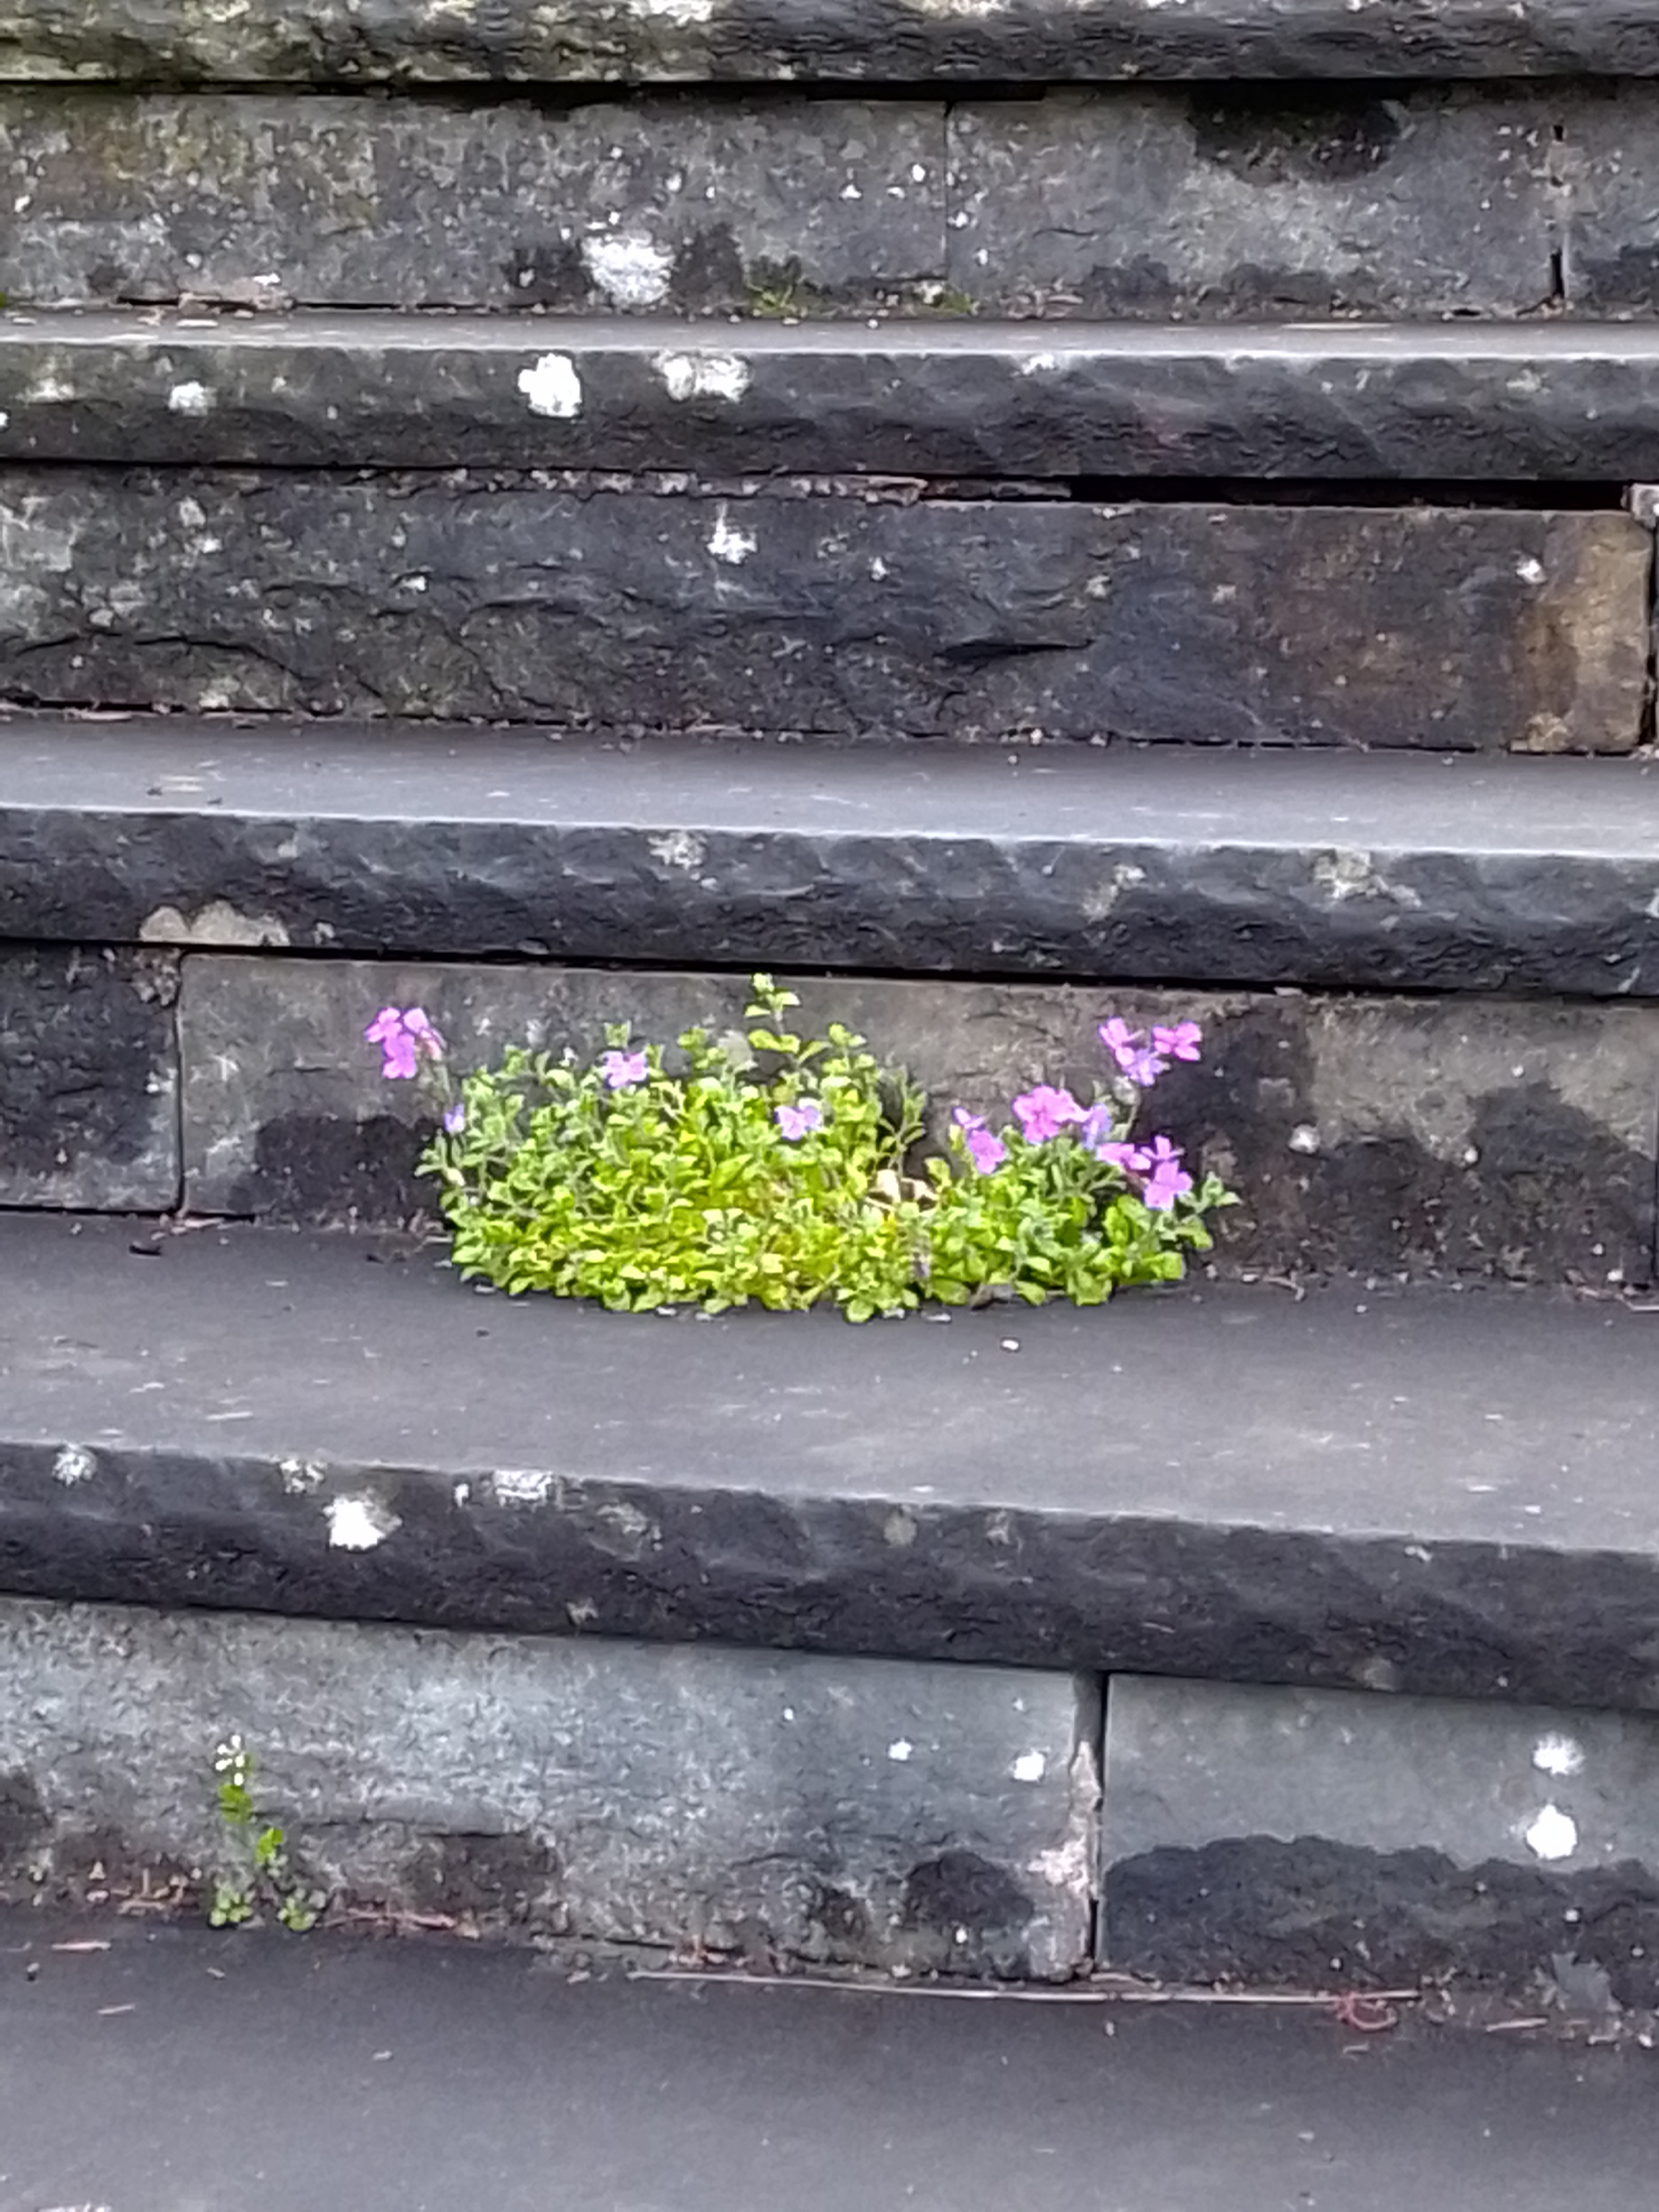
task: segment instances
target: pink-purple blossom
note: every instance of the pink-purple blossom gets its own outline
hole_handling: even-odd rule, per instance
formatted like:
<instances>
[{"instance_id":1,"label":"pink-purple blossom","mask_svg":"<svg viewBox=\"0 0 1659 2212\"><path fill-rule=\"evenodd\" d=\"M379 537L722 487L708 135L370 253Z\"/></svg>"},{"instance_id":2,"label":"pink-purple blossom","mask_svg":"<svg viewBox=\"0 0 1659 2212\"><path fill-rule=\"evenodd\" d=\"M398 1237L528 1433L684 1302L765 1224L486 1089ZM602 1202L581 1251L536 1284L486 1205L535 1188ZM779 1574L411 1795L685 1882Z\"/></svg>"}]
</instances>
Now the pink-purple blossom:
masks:
<instances>
[{"instance_id":1,"label":"pink-purple blossom","mask_svg":"<svg viewBox=\"0 0 1659 2212\"><path fill-rule=\"evenodd\" d=\"M961 1107L955 1109L954 1120L963 1132L964 1146L976 1171L981 1175L994 1172L1006 1158L1006 1145L986 1127L984 1117L975 1115Z\"/></svg>"},{"instance_id":2,"label":"pink-purple blossom","mask_svg":"<svg viewBox=\"0 0 1659 2212\"><path fill-rule=\"evenodd\" d=\"M1035 1144L1048 1141L1066 1127L1084 1121L1084 1110L1067 1090L1041 1084L1012 1101L1012 1108L1027 1142Z\"/></svg>"},{"instance_id":3,"label":"pink-purple blossom","mask_svg":"<svg viewBox=\"0 0 1659 2212\"><path fill-rule=\"evenodd\" d=\"M420 1058L425 1057L435 1062L441 1060L446 1047L442 1037L421 1007L401 1009L389 1005L382 1008L364 1032L365 1041L380 1046L383 1056L382 1077L387 1079L411 1079L416 1075Z\"/></svg>"},{"instance_id":4,"label":"pink-purple blossom","mask_svg":"<svg viewBox=\"0 0 1659 2212\"><path fill-rule=\"evenodd\" d=\"M1152 1027L1152 1043L1156 1052L1180 1060L1194 1061L1199 1060L1201 1031L1199 1024L1190 1020L1184 1020L1171 1025Z\"/></svg>"},{"instance_id":5,"label":"pink-purple blossom","mask_svg":"<svg viewBox=\"0 0 1659 2212\"><path fill-rule=\"evenodd\" d=\"M1145 1175L1152 1165L1149 1154L1142 1148L1122 1141L1107 1141L1095 1148L1094 1156L1104 1164L1114 1166L1127 1174Z\"/></svg>"},{"instance_id":6,"label":"pink-purple blossom","mask_svg":"<svg viewBox=\"0 0 1659 2212\"><path fill-rule=\"evenodd\" d=\"M635 1087L646 1079L648 1070L647 1054L644 1052L630 1053L613 1048L604 1054L600 1063L601 1073L606 1087L613 1091Z\"/></svg>"},{"instance_id":7,"label":"pink-purple blossom","mask_svg":"<svg viewBox=\"0 0 1659 2212\"><path fill-rule=\"evenodd\" d=\"M1193 1189L1192 1177L1182 1169L1182 1152L1165 1136L1153 1137L1148 1152L1150 1173L1141 1196L1148 1207L1158 1211L1169 1210L1176 1197Z\"/></svg>"},{"instance_id":8,"label":"pink-purple blossom","mask_svg":"<svg viewBox=\"0 0 1659 2212\"><path fill-rule=\"evenodd\" d=\"M823 1109L818 1101L808 1098L793 1104L781 1104L775 1109L775 1117L783 1137L789 1141L799 1141L811 1132L822 1128L824 1123Z\"/></svg>"},{"instance_id":9,"label":"pink-purple blossom","mask_svg":"<svg viewBox=\"0 0 1659 2212\"><path fill-rule=\"evenodd\" d=\"M447 1133L453 1135L460 1133L466 1126L466 1113L464 1103L457 1101L447 1109L442 1117L442 1127Z\"/></svg>"}]
</instances>

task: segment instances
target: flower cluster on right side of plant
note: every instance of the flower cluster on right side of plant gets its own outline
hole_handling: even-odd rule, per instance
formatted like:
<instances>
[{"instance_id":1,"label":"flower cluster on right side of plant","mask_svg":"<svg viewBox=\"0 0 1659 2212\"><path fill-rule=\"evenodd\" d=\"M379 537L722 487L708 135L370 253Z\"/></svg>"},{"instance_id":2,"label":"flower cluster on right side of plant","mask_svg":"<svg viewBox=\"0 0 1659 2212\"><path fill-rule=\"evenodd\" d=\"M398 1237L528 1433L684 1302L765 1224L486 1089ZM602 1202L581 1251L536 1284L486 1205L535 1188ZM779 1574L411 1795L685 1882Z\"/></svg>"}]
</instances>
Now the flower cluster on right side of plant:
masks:
<instances>
[{"instance_id":1,"label":"flower cluster on right side of plant","mask_svg":"<svg viewBox=\"0 0 1659 2212\"><path fill-rule=\"evenodd\" d=\"M384 1008L364 1034L382 1050L385 1078L422 1083L441 1125L421 1164L436 1179L459 1267L507 1290L592 1297L622 1311L694 1304L712 1311L751 1301L779 1309L834 1301L854 1321L907 1310L927 1299L963 1305L1002 1297L1097 1304L1118 1288L1180 1279L1187 1252L1210 1248L1206 1217L1233 1198L1213 1176L1196 1183L1170 1139L1135 1131L1143 1095L1173 1061L1198 1060L1201 1033L1189 1020L1136 1031L1116 1018L1101 1024L1105 1087L1087 1100L1042 1083L1012 1101L1012 1121L1000 1128L959 1106L947 1118L945 1155L915 1159L927 1119L925 1097L902 1071L884 1067L842 1024L809 1040L787 1026L796 994L757 975L744 1031L714 1038L695 1029L678 1039L678 1066L617 1025L590 1065L519 1048L455 1083L444 1041L421 1008Z\"/></svg>"}]
</instances>

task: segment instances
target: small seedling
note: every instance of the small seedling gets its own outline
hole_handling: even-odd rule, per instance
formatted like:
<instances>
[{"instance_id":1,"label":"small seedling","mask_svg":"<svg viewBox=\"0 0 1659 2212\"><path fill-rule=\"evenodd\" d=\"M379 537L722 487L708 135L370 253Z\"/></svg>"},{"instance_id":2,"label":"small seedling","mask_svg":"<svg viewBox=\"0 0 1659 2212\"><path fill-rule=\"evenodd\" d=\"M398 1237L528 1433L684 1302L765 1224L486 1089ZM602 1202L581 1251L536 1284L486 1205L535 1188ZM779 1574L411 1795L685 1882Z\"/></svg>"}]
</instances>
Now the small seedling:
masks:
<instances>
[{"instance_id":1,"label":"small seedling","mask_svg":"<svg viewBox=\"0 0 1659 2212\"><path fill-rule=\"evenodd\" d=\"M259 1820L252 1789L256 1761L239 1734L218 1745L214 1761L217 1808L234 1864L215 1876L208 1909L209 1923L216 1928L240 1925L254 1918L262 1904L272 1906L283 1927L302 1933L315 1924L319 1901L295 1874L287 1854L285 1832L279 1826Z\"/></svg>"}]
</instances>

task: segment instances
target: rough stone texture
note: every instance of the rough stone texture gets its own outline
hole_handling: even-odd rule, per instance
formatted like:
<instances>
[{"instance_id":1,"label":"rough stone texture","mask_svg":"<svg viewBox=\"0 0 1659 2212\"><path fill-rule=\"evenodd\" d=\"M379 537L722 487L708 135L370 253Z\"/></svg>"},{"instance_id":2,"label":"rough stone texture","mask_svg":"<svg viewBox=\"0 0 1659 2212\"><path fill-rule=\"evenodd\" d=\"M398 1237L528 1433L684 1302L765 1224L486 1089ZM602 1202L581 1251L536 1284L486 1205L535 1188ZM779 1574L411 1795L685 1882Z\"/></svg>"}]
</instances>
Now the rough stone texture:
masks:
<instances>
[{"instance_id":1,"label":"rough stone texture","mask_svg":"<svg viewBox=\"0 0 1659 2212\"><path fill-rule=\"evenodd\" d=\"M0 1206L64 1206L91 1210L161 1209L177 1204L180 1189L178 1053L172 1009L179 985L174 956L168 953L102 951L76 946L29 947L0 945Z\"/></svg>"},{"instance_id":2,"label":"rough stone texture","mask_svg":"<svg viewBox=\"0 0 1659 2212\"><path fill-rule=\"evenodd\" d=\"M615 489L595 478L295 475L14 471L0 481L0 686L27 703L377 714L984 738L1034 730L1051 736L1621 751L1638 743L1645 705L1650 535L1627 515L923 499L848 483L740 479L725 496L662 477Z\"/></svg>"},{"instance_id":3,"label":"rough stone texture","mask_svg":"<svg viewBox=\"0 0 1659 2212\"><path fill-rule=\"evenodd\" d=\"M1563 244L1563 275L1567 302L1572 312L1588 314L1653 316L1659 308L1659 104L1632 88L1603 87L1595 96L1575 103L1562 158L1571 179L1570 213Z\"/></svg>"},{"instance_id":4,"label":"rough stone texture","mask_svg":"<svg viewBox=\"0 0 1659 2212\"><path fill-rule=\"evenodd\" d=\"M46 1861L61 1878L91 1863L224 1864L213 1795L212 1747L234 1731L256 1754L255 1802L285 1829L293 1860L330 1893L407 1910L474 1914L539 1933L1041 1978L1064 1978L1087 1962L1097 1831L1098 1696L1094 1684L1030 1672L586 1640L470 1637L404 1629L3 1601L0 1614L0 1882L27 1897ZM337 1539L375 1542L378 1521L336 1510Z\"/></svg>"},{"instance_id":5,"label":"rough stone texture","mask_svg":"<svg viewBox=\"0 0 1659 2212\"><path fill-rule=\"evenodd\" d=\"M1284 96L1232 88L1216 94L1056 94L1030 103L969 104L951 111L951 283L988 309L1110 316L1520 313L1551 301L1555 188L1548 173L1553 110L1537 96L1431 91L1402 100L1365 92Z\"/></svg>"},{"instance_id":6,"label":"rough stone texture","mask_svg":"<svg viewBox=\"0 0 1659 2212\"><path fill-rule=\"evenodd\" d=\"M1006 1118L1010 1097L1038 1079L1067 1083L1084 1096L1104 1073L1095 1025L1112 1012L1143 1024L1196 1015L1207 1031L1205 1061L1168 1073L1146 1114L1243 1194L1222 1225L1221 1262L1231 1269L1279 1275L1337 1272L1632 1281L1649 1272L1659 1135L1659 1012L1623 1006L1578 1008L1517 1002L1333 1000L959 982L836 981L800 982L803 1022L846 1021L925 1086L939 1127L956 1103ZM447 1037L458 1069L496 1058L510 1042L588 1054L603 1045L606 1023L632 1019L640 1036L669 1040L696 1022L718 1033L740 1024L746 993L741 979L534 969L392 966L199 955L187 958L182 1012L187 1204L200 1212L392 1223L432 1203L412 1169L433 1118L432 1103L412 1086L386 1083L361 1031L381 1004L423 1005Z\"/></svg>"},{"instance_id":7,"label":"rough stone texture","mask_svg":"<svg viewBox=\"0 0 1659 2212\"><path fill-rule=\"evenodd\" d=\"M1373 1988L1451 1972L1534 1990L1559 1954L1603 1970L1617 2002L1650 2007L1659 2001L1659 1723L1648 1717L1118 1676L1109 1687L1100 1954L1105 1964L1179 1980L1241 1978L1298 1987Z\"/></svg>"},{"instance_id":8,"label":"rough stone texture","mask_svg":"<svg viewBox=\"0 0 1659 2212\"><path fill-rule=\"evenodd\" d=\"M1329 1686L1659 1710L1659 1497L1645 1473L1659 1450L1652 1315L1607 1301L1509 1292L1187 1288L1093 1311L1003 1310L855 1328L830 1316L614 1316L568 1303L469 1293L427 1249L368 1237L203 1229L136 1251L130 1225L0 1215L0 1587L10 1593L532 1632L567 1632ZM366 1552L329 1542L335 1499L368 1498L399 1525Z\"/></svg>"},{"instance_id":9,"label":"rough stone texture","mask_svg":"<svg viewBox=\"0 0 1659 2212\"><path fill-rule=\"evenodd\" d=\"M1650 763L1194 748L916 748L673 738L637 744L538 732L288 724L248 729L181 717L94 722L22 716L0 724L0 931L11 937L365 952L464 959L529 957L743 969L764 965L1125 980L1612 996L1659 995L1659 768Z\"/></svg>"},{"instance_id":10,"label":"rough stone texture","mask_svg":"<svg viewBox=\"0 0 1659 2212\"><path fill-rule=\"evenodd\" d=\"M231 11L215 0L9 0L0 7L0 74L15 76L338 80L787 78L1300 77L1659 74L1659 27L1637 0L1091 0L1082 7L905 4L905 0L866 0L830 11L795 0L731 0L666 10L645 0L512 0L488 8L473 0L252 0Z\"/></svg>"},{"instance_id":11,"label":"rough stone texture","mask_svg":"<svg viewBox=\"0 0 1659 2212\"><path fill-rule=\"evenodd\" d=\"M994 323L967 318L749 322L720 329L628 317L533 325L497 316L160 316L154 312L0 316L0 460L372 466L829 471L1018 477L1299 477L1471 481L1489 495L1494 480L1659 481L1659 334L1648 325L1552 322L1363 325Z\"/></svg>"},{"instance_id":12,"label":"rough stone texture","mask_svg":"<svg viewBox=\"0 0 1659 2212\"><path fill-rule=\"evenodd\" d=\"M943 276L943 109L911 103L791 100L755 107L683 99L564 107L257 95L155 95L33 89L0 94L0 164L21 189L27 214L8 242L7 292L13 301L60 305L198 297L258 306L283 299L343 307L744 311L764 296L866 309Z\"/></svg>"}]
</instances>

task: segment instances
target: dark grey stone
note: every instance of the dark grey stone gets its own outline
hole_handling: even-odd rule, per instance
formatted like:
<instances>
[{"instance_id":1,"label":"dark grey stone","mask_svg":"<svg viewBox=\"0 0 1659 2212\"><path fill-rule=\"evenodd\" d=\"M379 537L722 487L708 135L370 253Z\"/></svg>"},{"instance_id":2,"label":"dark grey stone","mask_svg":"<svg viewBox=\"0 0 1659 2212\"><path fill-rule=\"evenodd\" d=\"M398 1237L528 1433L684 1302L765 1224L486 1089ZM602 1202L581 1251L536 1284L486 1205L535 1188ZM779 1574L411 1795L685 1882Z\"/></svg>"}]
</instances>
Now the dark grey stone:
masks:
<instances>
[{"instance_id":1,"label":"dark grey stone","mask_svg":"<svg viewBox=\"0 0 1659 2212\"><path fill-rule=\"evenodd\" d=\"M0 947L0 1206L65 1206L91 1210L160 1210L177 1204L179 1194L178 1049L172 1010L179 985L173 955L70 946L28 947L15 944Z\"/></svg>"},{"instance_id":2,"label":"dark grey stone","mask_svg":"<svg viewBox=\"0 0 1659 2212\"><path fill-rule=\"evenodd\" d=\"M475 959L508 957L737 969L767 965L1177 981L1659 997L1659 769L1644 762L1499 759L1326 750L850 746L673 738L637 744L520 732L290 725L252 730L179 717L94 723L21 717L0 724L0 923L12 938L73 939Z\"/></svg>"},{"instance_id":3,"label":"dark grey stone","mask_svg":"<svg viewBox=\"0 0 1659 2212\"><path fill-rule=\"evenodd\" d=\"M1626 1006L1568 1007L1501 1000L1326 1000L990 983L837 981L801 981L802 1018L817 1033L837 1018L866 1036L880 1058L905 1066L933 1098L936 1139L956 1103L1008 1121L1010 1097L1036 1081L1064 1082L1085 1097L1105 1074L1095 1025L1113 1012L1143 1025L1195 1016L1206 1031L1204 1061L1170 1070L1146 1108L1146 1127L1164 1130L1240 1192L1243 1202L1222 1219L1219 1263L1233 1273L1501 1276L1617 1283L1645 1279L1651 1261L1653 1188L1659 1165L1659 1011ZM182 1015L187 1205L202 1212L395 1224L432 1208L435 1193L413 1173L436 1110L416 1086L386 1082L362 1030L382 1004L422 1005L447 1037L456 1070L494 1061L510 1043L592 1054L614 1021L665 1043L695 1023L717 1034L741 1024L744 980L534 968L446 968L203 956L187 958Z\"/></svg>"},{"instance_id":4,"label":"dark grey stone","mask_svg":"<svg viewBox=\"0 0 1659 2212\"><path fill-rule=\"evenodd\" d=\"M1548 322L1306 325L992 322L969 318L745 322L739 330L627 317L535 324L495 316L402 316L365 311L355 316L142 318L112 312L0 317L0 459L11 461L337 466L866 471L951 476L1466 479L1488 495L1494 479L1659 481L1659 331L1643 325Z\"/></svg>"},{"instance_id":5,"label":"dark grey stone","mask_svg":"<svg viewBox=\"0 0 1659 2212\"><path fill-rule=\"evenodd\" d=\"M1056 737L1432 746L1437 750L1627 750L1638 742L1645 706L1650 534L1625 514L917 499L854 481L741 479L725 495L664 477L635 483L431 474L353 481L330 475L132 472L118 479L84 470L9 472L0 484L0 521L18 566L0 601L0 685L31 703L334 714L987 738L1030 731Z\"/></svg>"},{"instance_id":6,"label":"dark grey stone","mask_svg":"<svg viewBox=\"0 0 1659 2212\"><path fill-rule=\"evenodd\" d=\"M0 1216L0 1588L18 1594L543 1633L569 1632L933 1658L1652 1710L1659 1707L1659 1501L1647 1472L1659 1449L1651 1315L1547 1293L1192 1289L1119 1300L1101 1312L995 1310L855 1328L830 1316L629 1316L467 1291L427 1249L371 1238L198 1229L137 1257L128 1226ZM385 1542L359 1553L328 1542L330 1501L368 1492L399 1521Z\"/></svg>"},{"instance_id":7,"label":"dark grey stone","mask_svg":"<svg viewBox=\"0 0 1659 2212\"><path fill-rule=\"evenodd\" d=\"M758 106L679 98L569 107L258 94L136 94L38 88L0 94L0 161L28 184L28 216L9 239L5 279L11 301L58 305L197 298L258 306L282 301L362 307L730 311L796 300L867 310L943 277L944 110L906 101L784 100Z\"/></svg>"},{"instance_id":8,"label":"dark grey stone","mask_svg":"<svg viewBox=\"0 0 1659 2212\"><path fill-rule=\"evenodd\" d=\"M1633 87L1604 86L1595 94L1573 102L1560 157L1570 181L1569 212L1563 250L1563 280L1567 307L1576 314L1651 317L1659 312L1659 105Z\"/></svg>"},{"instance_id":9,"label":"dark grey stone","mask_svg":"<svg viewBox=\"0 0 1659 2212\"><path fill-rule=\"evenodd\" d=\"M1600 1969L1613 2002L1652 2008L1659 1994L1659 1720L1621 1714L1118 1676L1109 1686L1105 1759L1101 1960L1109 1966L1182 1980L1243 1979L1304 1988L1366 1989L1455 1973L1539 1995L1559 1957Z\"/></svg>"},{"instance_id":10,"label":"dark grey stone","mask_svg":"<svg viewBox=\"0 0 1659 2212\"><path fill-rule=\"evenodd\" d=\"M254 1754L258 1812L283 1826L295 1869L338 1902L464 1915L528 1933L945 1971L1064 1978L1088 1963L1097 1835L1097 1686L1031 1671L583 1639L477 1636L191 1610L180 1613L0 1600L0 1771L33 1815L0 1832L0 1882L22 1897L101 1863L213 1869L225 1864L224 1835L214 1801L213 1747L236 1734ZM386 1539L396 1520L368 1490L311 1502L335 1549L360 1556ZM496 1505L533 1516L543 1494L503 1474L493 1480ZM303 1469L289 1478L300 1498L323 1480Z\"/></svg>"},{"instance_id":11,"label":"dark grey stone","mask_svg":"<svg viewBox=\"0 0 1659 2212\"><path fill-rule=\"evenodd\" d=\"M232 12L210 0L8 0L0 8L0 71L14 76L94 77L442 81L720 77L1042 79L1072 76L1304 77L1659 74L1659 28L1640 0L1402 0L1361 8L1342 0L1112 0L1061 7L1031 0L992 8L905 4L905 0L861 0L831 10L797 0L724 0L669 9L639 0L564 0L557 7L516 0L490 9L374 0L249 0Z\"/></svg>"},{"instance_id":12,"label":"dark grey stone","mask_svg":"<svg viewBox=\"0 0 1659 2212\"><path fill-rule=\"evenodd\" d=\"M1230 88L1214 93L1058 94L1029 103L963 104L951 112L951 284L979 303L1001 311L1149 317L1189 313L1218 316L1513 314L1542 307L1553 296L1554 109L1536 94L1431 90L1401 98L1365 88L1273 94Z\"/></svg>"}]
</instances>

